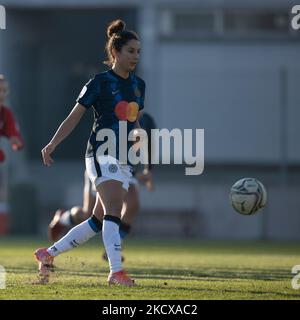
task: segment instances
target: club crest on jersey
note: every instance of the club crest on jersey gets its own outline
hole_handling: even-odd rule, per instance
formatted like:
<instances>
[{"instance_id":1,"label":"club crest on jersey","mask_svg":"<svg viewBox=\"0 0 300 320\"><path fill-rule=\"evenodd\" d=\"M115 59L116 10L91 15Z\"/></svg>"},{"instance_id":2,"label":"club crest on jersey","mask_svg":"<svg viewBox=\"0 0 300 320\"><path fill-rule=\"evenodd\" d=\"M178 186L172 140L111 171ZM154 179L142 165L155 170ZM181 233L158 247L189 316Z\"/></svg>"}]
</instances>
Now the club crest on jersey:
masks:
<instances>
[{"instance_id":1,"label":"club crest on jersey","mask_svg":"<svg viewBox=\"0 0 300 320\"><path fill-rule=\"evenodd\" d=\"M114 173L116 173L118 169L118 168L116 164L110 164L108 168L109 172Z\"/></svg>"}]
</instances>

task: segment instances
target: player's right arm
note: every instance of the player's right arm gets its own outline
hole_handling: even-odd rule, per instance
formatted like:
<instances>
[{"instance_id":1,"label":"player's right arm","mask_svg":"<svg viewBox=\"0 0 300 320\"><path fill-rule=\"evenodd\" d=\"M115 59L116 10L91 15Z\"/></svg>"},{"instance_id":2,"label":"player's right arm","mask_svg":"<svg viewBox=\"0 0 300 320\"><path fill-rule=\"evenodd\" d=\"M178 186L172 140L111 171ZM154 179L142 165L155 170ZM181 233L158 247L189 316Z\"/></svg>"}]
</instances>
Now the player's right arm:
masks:
<instances>
[{"instance_id":1,"label":"player's right arm","mask_svg":"<svg viewBox=\"0 0 300 320\"><path fill-rule=\"evenodd\" d=\"M77 125L85 112L87 109L79 103L76 103L76 104L70 113L67 117L61 124L54 135L50 142L42 149L42 153L43 161L46 166L50 166L53 162L53 160L51 156L52 153L55 149L73 130Z\"/></svg>"}]
</instances>

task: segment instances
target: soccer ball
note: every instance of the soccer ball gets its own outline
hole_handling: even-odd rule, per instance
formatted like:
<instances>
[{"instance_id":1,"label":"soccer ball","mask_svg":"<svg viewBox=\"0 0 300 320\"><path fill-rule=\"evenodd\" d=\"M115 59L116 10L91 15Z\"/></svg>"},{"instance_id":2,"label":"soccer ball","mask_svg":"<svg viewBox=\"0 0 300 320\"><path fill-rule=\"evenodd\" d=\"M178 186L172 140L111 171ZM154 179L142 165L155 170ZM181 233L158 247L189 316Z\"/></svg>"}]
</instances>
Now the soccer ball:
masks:
<instances>
[{"instance_id":1,"label":"soccer ball","mask_svg":"<svg viewBox=\"0 0 300 320\"><path fill-rule=\"evenodd\" d=\"M243 178L238 181L232 186L230 194L230 200L233 207L238 213L245 215L252 215L265 206L267 201L267 193L265 188L263 184L259 181L253 178Z\"/></svg>"}]
</instances>

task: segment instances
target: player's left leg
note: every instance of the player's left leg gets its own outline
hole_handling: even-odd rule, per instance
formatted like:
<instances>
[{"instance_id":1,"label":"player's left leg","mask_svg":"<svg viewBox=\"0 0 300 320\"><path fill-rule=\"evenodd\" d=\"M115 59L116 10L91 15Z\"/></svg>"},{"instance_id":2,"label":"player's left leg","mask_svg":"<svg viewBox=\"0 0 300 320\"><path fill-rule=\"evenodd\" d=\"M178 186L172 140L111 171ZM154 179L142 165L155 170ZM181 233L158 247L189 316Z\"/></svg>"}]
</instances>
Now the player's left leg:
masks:
<instances>
[{"instance_id":1,"label":"player's left leg","mask_svg":"<svg viewBox=\"0 0 300 320\"><path fill-rule=\"evenodd\" d=\"M122 207L121 216L121 220L120 224L119 229L120 236L122 241L129 234L131 230L131 227L138 212L140 207L139 199L138 188L136 184L130 183L128 191L126 195L125 194L125 199ZM105 251L104 252L102 256L103 260L109 261L108 260L107 255ZM121 258L123 263L126 260L122 254Z\"/></svg>"}]
</instances>

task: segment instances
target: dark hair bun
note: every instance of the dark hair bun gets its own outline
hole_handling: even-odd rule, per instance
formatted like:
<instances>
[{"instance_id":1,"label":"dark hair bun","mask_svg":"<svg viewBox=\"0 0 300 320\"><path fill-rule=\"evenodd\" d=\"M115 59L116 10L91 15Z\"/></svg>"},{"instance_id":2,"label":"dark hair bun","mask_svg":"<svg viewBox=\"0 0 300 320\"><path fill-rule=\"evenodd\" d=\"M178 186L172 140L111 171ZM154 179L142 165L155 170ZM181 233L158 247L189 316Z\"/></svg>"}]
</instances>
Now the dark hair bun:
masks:
<instances>
[{"instance_id":1,"label":"dark hair bun","mask_svg":"<svg viewBox=\"0 0 300 320\"><path fill-rule=\"evenodd\" d=\"M121 32L125 30L126 25L125 22L119 19L117 20L115 20L110 23L107 29L107 34L108 38L112 37L113 35Z\"/></svg>"}]
</instances>

